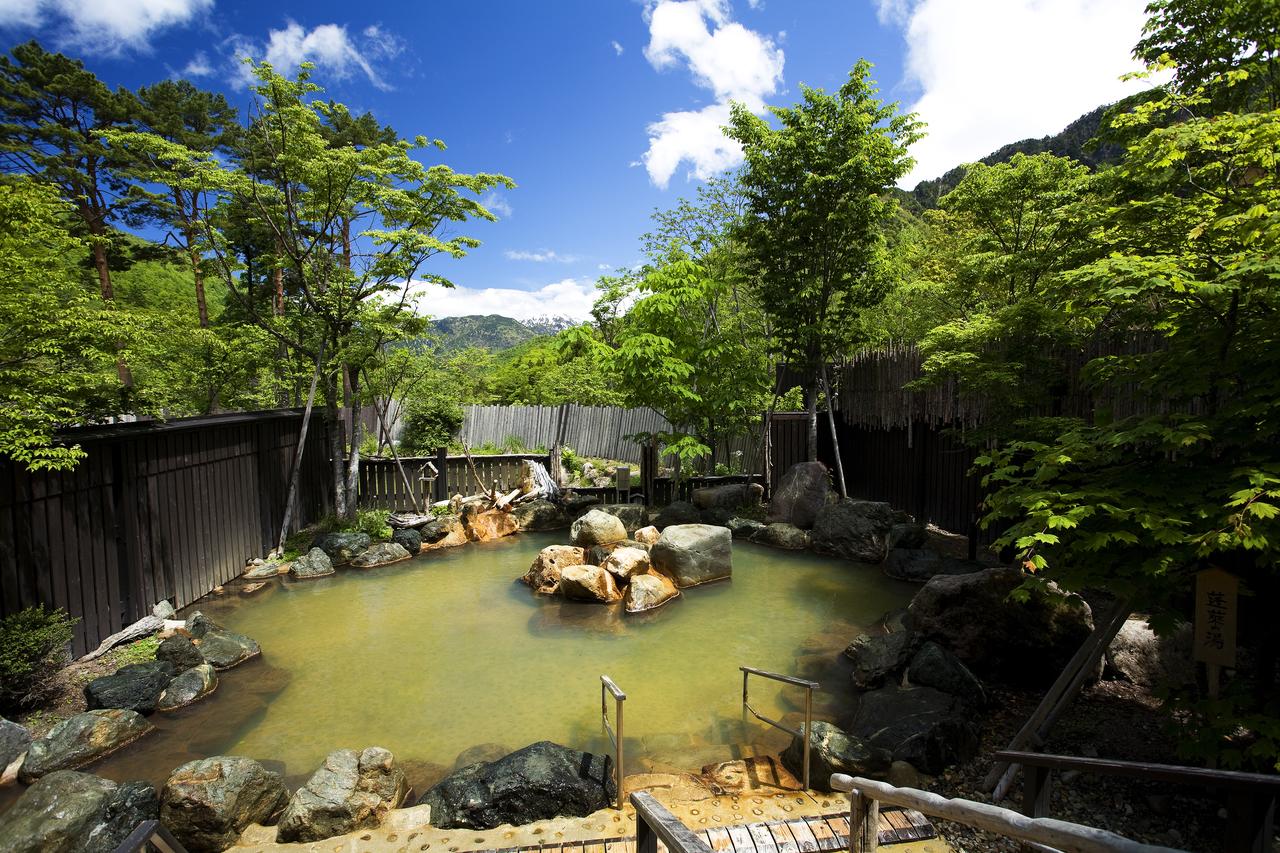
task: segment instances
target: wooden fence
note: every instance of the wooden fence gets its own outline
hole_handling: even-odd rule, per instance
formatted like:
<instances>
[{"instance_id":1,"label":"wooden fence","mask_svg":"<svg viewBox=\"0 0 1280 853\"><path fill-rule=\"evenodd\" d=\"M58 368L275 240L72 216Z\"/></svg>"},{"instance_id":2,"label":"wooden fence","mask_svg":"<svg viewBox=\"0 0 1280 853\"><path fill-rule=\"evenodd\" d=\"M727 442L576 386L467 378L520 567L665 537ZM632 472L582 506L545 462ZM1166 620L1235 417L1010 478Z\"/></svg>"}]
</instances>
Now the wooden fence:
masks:
<instances>
[{"instance_id":1,"label":"wooden fence","mask_svg":"<svg viewBox=\"0 0 1280 853\"><path fill-rule=\"evenodd\" d=\"M522 454L472 455L477 474L472 474L465 456L447 456L442 453L431 457L400 457L412 492L407 490L396 462L389 458L370 458L362 460L359 477L359 504L364 507L403 511L414 511L415 499L419 509L424 510L431 502L448 499L453 493L474 494L482 490L476 480L477 475L485 490L496 487L499 492L509 491L519 485L525 460L537 461L551 469L552 462L550 454ZM437 473L432 474L431 465L435 467Z\"/></svg>"},{"instance_id":2,"label":"wooden fence","mask_svg":"<svg viewBox=\"0 0 1280 853\"><path fill-rule=\"evenodd\" d=\"M61 608L79 619L72 642L76 656L93 649L107 636L148 614L155 603L167 599L180 609L243 572L246 560L272 549L279 532L301 418L299 411L284 410L71 430L65 438L81 444L87 455L73 471L36 473L6 460L0 461L0 616L37 604ZM332 510L332 483L323 422L313 417L307 441L292 529L297 530Z\"/></svg>"}]
</instances>

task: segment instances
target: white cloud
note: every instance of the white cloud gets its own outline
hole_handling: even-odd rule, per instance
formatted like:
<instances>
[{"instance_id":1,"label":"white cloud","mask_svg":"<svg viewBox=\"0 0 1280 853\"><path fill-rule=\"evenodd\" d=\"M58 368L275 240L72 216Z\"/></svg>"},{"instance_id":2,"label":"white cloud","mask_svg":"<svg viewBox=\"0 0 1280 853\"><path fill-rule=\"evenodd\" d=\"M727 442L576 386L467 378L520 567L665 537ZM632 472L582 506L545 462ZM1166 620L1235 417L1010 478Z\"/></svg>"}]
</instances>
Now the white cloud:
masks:
<instances>
[{"instance_id":1,"label":"white cloud","mask_svg":"<svg viewBox=\"0 0 1280 853\"><path fill-rule=\"evenodd\" d=\"M534 290L522 290L511 288L477 288L457 287L450 289L432 283L421 287L417 307L420 313L434 317L447 317L477 314L498 314L520 320L546 316L562 316L584 321L590 318L590 310L596 298L594 283L585 279L567 278Z\"/></svg>"},{"instance_id":2,"label":"white cloud","mask_svg":"<svg viewBox=\"0 0 1280 853\"><path fill-rule=\"evenodd\" d=\"M784 52L768 37L732 21L727 0L651 0L645 11L651 37L644 54L655 70L686 66L695 84L712 92L717 102L701 109L669 112L648 126L649 147L642 159L654 184L665 189L681 162L689 162L692 174L702 180L742 161L739 145L724 136L721 128L728 121L730 100L740 101L753 111L763 112L766 97L775 93L783 75Z\"/></svg>"},{"instance_id":3,"label":"white cloud","mask_svg":"<svg viewBox=\"0 0 1280 853\"><path fill-rule=\"evenodd\" d=\"M181 76L186 77L201 77L208 76L214 73L214 69L204 51L199 51L192 58L180 72Z\"/></svg>"},{"instance_id":4,"label":"white cloud","mask_svg":"<svg viewBox=\"0 0 1280 853\"><path fill-rule=\"evenodd\" d=\"M907 44L906 71L908 85L918 86L921 94L910 107L928 124L928 136L911 149L918 164L901 185L912 186L920 180L936 177L956 165L976 160L1008 142L1055 133L1085 112L1133 93L1150 83L1118 80L1121 75L1138 67L1129 53L1141 34L1146 0L989 0L978 15L968 0L876 0L881 20L902 26Z\"/></svg>"},{"instance_id":5,"label":"white cloud","mask_svg":"<svg viewBox=\"0 0 1280 853\"><path fill-rule=\"evenodd\" d=\"M114 56L127 50L149 52L151 38L158 32L169 27L189 23L198 15L213 8L213 0L98 0L94 3L83 0L0 0L0 26L57 26L52 38L61 46L73 46L86 53Z\"/></svg>"},{"instance_id":6,"label":"white cloud","mask_svg":"<svg viewBox=\"0 0 1280 853\"><path fill-rule=\"evenodd\" d=\"M569 254L560 254L553 250L542 249L537 251L513 250L507 250L504 254L509 260L538 262L539 263L551 262L566 263L574 263L579 260L578 256Z\"/></svg>"},{"instance_id":7,"label":"white cloud","mask_svg":"<svg viewBox=\"0 0 1280 853\"><path fill-rule=\"evenodd\" d=\"M623 55L624 51L623 45L616 40L611 41L612 49L614 49L617 56Z\"/></svg>"},{"instance_id":8,"label":"white cloud","mask_svg":"<svg viewBox=\"0 0 1280 853\"><path fill-rule=\"evenodd\" d=\"M493 213L505 217L510 218L513 214L513 209L510 203L506 198L504 194L497 190L490 190L481 197L480 204Z\"/></svg>"},{"instance_id":9,"label":"white cloud","mask_svg":"<svg viewBox=\"0 0 1280 853\"><path fill-rule=\"evenodd\" d=\"M366 27L358 39L352 36L344 25L330 23L319 25L309 30L294 21L288 21L283 29L270 29L265 46L243 36L233 36L229 41L235 69L233 76L246 85L253 81L252 73L240 60L245 57L270 63L278 72L292 73L304 62L311 62L328 75L340 80L361 74L378 89L392 90L374 67L374 62L393 58L403 51L403 42L375 25Z\"/></svg>"}]
</instances>

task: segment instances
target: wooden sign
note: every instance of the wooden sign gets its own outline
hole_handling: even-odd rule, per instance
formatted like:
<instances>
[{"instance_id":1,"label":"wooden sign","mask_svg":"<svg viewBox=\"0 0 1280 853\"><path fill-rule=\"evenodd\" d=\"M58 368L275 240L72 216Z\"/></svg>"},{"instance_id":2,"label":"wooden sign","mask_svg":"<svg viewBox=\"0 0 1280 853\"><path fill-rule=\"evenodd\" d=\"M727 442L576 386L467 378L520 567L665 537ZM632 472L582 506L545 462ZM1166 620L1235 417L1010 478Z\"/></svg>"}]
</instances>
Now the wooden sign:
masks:
<instances>
[{"instance_id":1,"label":"wooden sign","mask_svg":"<svg viewBox=\"0 0 1280 853\"><path fill-rule=\"evenodd\" d=\"M1217 666L1234 668L1236 664L1236 644L1238 605L1238 578L1220 569L1212 568L1196 574L1195 630L1194 635L1194 660Z\"/></svg>"}]
</instances>

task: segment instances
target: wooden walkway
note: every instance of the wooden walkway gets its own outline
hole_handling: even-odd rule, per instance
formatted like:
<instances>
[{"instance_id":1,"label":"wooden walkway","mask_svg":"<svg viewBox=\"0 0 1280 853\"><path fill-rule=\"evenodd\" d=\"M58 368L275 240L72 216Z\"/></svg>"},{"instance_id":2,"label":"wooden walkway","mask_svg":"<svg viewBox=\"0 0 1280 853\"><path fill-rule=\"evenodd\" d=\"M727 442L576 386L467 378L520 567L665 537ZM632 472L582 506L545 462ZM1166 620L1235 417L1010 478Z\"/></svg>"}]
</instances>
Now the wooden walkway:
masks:
<instances>
[{"instance_id":1,"label":"wooden walkway","mask_svg":"<svg viewBox=\"0 0 1280 853\"><path fill-rule=\"evenodd\" d=\"M693 833L718 853L822 853L848 849L849 824L847 813L700 829ZM938 834L927 818L916 810L890 809L879 812L879 845L886 845L935 838ZM588 841L558 843L500 849L495 853L635 853L635 837L631 836ZM658 853L666 853L665 845L658 841Z\"/></svg>"}]
</instances>

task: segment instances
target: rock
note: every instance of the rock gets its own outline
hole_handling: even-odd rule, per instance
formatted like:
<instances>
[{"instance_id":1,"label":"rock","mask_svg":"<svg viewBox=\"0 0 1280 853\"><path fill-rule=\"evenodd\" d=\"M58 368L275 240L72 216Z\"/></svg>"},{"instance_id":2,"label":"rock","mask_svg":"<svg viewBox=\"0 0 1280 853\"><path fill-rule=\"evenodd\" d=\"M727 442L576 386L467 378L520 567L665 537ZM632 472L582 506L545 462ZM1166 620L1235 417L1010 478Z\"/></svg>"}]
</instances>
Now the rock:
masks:
<instances>
[{"instance_id":1,"label":"rock","mask_svg":"<svg viewBox=\"0 0 1280 853\"><path fill-rule=\"evenodd\" d=\"M863 563L881 563L886 556L885 539L893 524L893 511L889 504L880 502L845 499L824 506L817 512L810 539L813 551Z\"/></svg>"},{"instance_id":2,"label":"rock","mask_svg":"<svg viewBox=\"0 0 1280 853\"><path fill-rule=\"evenodd\" d=\"M656 542L660 536L660 532L656 526L651 525L638 529L633 535L634 540L646 546L650 546Z\"/></svg>"},{"instance_id":3,"label":"rock","mask_svg":"<svg viewBox=\"0 0 1280 853\"><path fill-rule=\"evenodd\" d=\"M180 672L205 662L198 649L188 636L178 633L163 640L159 645L156 652L156 659L171 664L175 672Z\"/></svg>"},{"instance_id":4,"label":"rock","mask_svg":"<svg viewBox=\"0 0 1280 853\"><path fill-rule=\"evenodd\" d=\"M166 780L161 793L160 820L191 853L217 853L234 844L243 830L251 823L268 824L279 814L290 798L278 774L268 771L253 759L236 756L216 756L186 763L175 769Z\"/></svg>"},{"instance_id":5,"label":"rock","mask_svg":"<svg viewBox=\"0 0 1280 853\"><path fill-rule=\"evenodd\" d=\"M835 773L843 773L853 776L875 776L883 773L890 766L890 754L883 749L875 747L827 722L813 721L809 732L810 754L810 786L815 790L830 791L830 776ZM799 737L793 737L791 744L780 754L783 765L800 779L803 775L803 755L804 741Z\"/></svg>"},{"instance_id":6,"label":"rock","mask_svg":"<svg viewBox=\"0 0 1280 853\"><path fill-rule=\"evenodd\" d=\"M587 549L596 545L607 544L627 539L627 533L624 523L618 517L598 509L591 509L571 524L570 539L573 544Z\"/></svg>"},{"instance_id":7,"label":"rock","mask_svg":"<svg viewBox=\"0 0 1280 853\"><path fill-rule=\"evenodd\" d=\"M921 784L920 774L913 765L905 761L892 761L887 776L887 781L896 787L920 788Z\"/></svg>"},{"instance_id":8,"label":"rock","mask_svg":"<svg viewBox=\"0 0 1280 853\"><path fill-rule=\"evenodd\" d=\"M319 577L335 574L335 569L333 563L327 553L319 547L312 547L308 553L293 561L290 566L290 573L296 578L303 579Z\"/></svg>"},{"instance_id":9,"label":"rock","mask_svg":"<svg viewBox=\"0 0 1280 853\"><path fill-rule=\"evenodd\" d=\"M658 541L650 549L650 560L653 567L672 579L678 587L683 588L730 577L732 572L732 539L728 528L699 524L671 525L664 529Z\"/></svg>"},{"instance_id":10,"label":"rock","mask_svg":"<svg viewBox=\"0 0 1280 853\"><path fill-rule=\"evenodd\" d=\"M577 493L570 491L563 496L562 503L566 512L571 519L575 519L593 507L602 503L597 496Z\"/></svg>"},{"instance_id":11,"label":"rock","mask_svg":"<svg viewBox=\"0 0 1280 853\"><path fill-rule=\"evenodd\" d=\"M513 751L501 744L491 742L476 745L462 751L455 759L454 769L460 769L478 763L487 763L495 761L511 753Z\"/></svg>"},{"instance_id":12,"label":"rock","mask_svg":"<svg viewBox=\"0 0 1280 853\"><path fill-rule=\"evenodd\" d=\"M176 615L176 610L171 602L167 600L163 600L152 606L152 616L160 619L167 620L173 619Z\"/></svg>"},{"instance_id":13,"label":"rock","mask_svg":"<svg viewBox=\"0 0 1280 853\"><path fill-rule=\"evenodd\" d=\"M535 592L546 595L552 595L559 592L561 574L566 567L583 565L585 561L584 548L567 545L550 545L541 550L528 571L520 580L534 589Z\"/></svg>"},{"instance_id":14,"label":"rock","mask_svg":"<svg viewBox=\"0 0 1280 853\"><path fill-rule=\"evenodd\" d=\"M1163 636L1157 635L1143 618L1127 619L1106 651L1106 664L1112 672L1133 683L1145 687L1179 687L1192 682L1195 677L1195 665L1192 659L1193 638L1191 624L1182 624L1171 633Z\"/></svg>"},{"instance_id":15,"label":"rock","mask_svg":"<svg viewBox=\"0 0 1280 853\"><path fill-rule=\"evenodd\" d=\"M913 636L908 631L881 635L859 635L844 651L844 655L854 662L852 678L855 685L864 689L878 686L888 677L902 670L911 658Z\"/></svg>"},{"instance_id":16,"label":"rock","mask_svg":"<svg viewBox=\"0 0 1280 853\"><path fill-rule=\"evenodd\" d=\"M493 508L488 508L477 503L465 504L461 514L462 523L468 540L478 542L491 541L518 533L519 529L515 518L511 512Z\"/></svg>"},{"instance_id":17,"label":"rock","mask_svg":"<svg viewBox=\"0 0 1280 853\"><path fill-rule=\"evenodd\" d=\"M713 507L701 511L700 516L700 523L727 527L728 523L734 516L733 510L721 507Z\"/></svg>"},{"instance_id":18,"label":"rock","mask_svg":"<svg viewBox=\"0 0 1280 853\"><path fill-rule=\"evenodd\" d=\"M598 565L619 579L624 581L632 576L646 573L650 567L650 557L648 551L639 548L627 547L620 547L615 549Z\"/></svg>"},{"instance_id":19,"label":"rock","mask_svg":"<svg viewBox=\"0 0 1280 853\"><path fill-rule=\"evenodd\" d=\"M205 661L211 664L219 670L231 668L262 653L258 643L245 635L225 629L210 620L201 613L196 612L188 619L187 629Z\"/></svg>"},{"instance_id":20,"label":"rock","mask_svg":"<svg viewBox=\"0 0 1280 853\"><path fill-rule=\"evenodd\" d=\"M124 666L111 675L99 677L89 682L83 689L88 710L108 708L121 708L147 714L154 710L158 699L175 675L174 665L165 661L156 660Z\"/></svg>"},{"instance_id":21,"label":"rock","mask_svg":"<svg viewBox=\"0 0 1280 853\"><path fill-rule=\"evenodd\" d=\"M615 551L622 548L631 548L648 554L651 547L633 540L623 540L616 542L593 546L586 550L585 563L593 565L601 565Z\"/></svg>"},{"instance_id":22,"label":"rock","mask_svg":"<svg viewBox=\"0 0 1280 853\"><path fill-rule=\"evenodd\" d=\"M274 561L266 561L251 566L241 575L244 579L253 581L270 579L275 577L282 573L282 569L288 572L291 568L291 564Z\"/></svg>"},{"instance_id":23,"label":"rock","mask_svg":"<svg viewBox=\"0 0 1280 853\"><path fill-rule=\"evenodd\" d=\"M886 548L890 550L897 548L910 549L920 549L925 547L928 540L926 526L913 522L900 522L892 524L886 536Z\"/></svg>"},{"instance_id":24,"label":"rock","mask_svg":"<svg viewBox=\"0 0 1280 853\"><path fill-rule=\"evenodd\" d=\"M892 686L861 694L849 731L873 746L889 751L894 759L908 762L921 772L935 775L946 767L969 760L977 754L980 742L979 730L970 705L959 698L928 687L903 688Z\"/></svg>"},{"instance_id":25,"label":"rock","mask_svg":"<svg viewBox=\"0 0 1280 853\"><path fill-rule=\"evenodd\" d=\"M912 582L923 583L938 575L954 575L965 574L983 570L985 566L979 562L960 559L941 555L930 549L893 548L888 552L884 565L884 573L891 578Z\"/></svg>"},{"instance_id":26,"label":"rock","mask_svg":"<svg viewBox=\"0 0 1280 853\"><path fill-rule=\"evenodd\" d=\"M571 600L613 603L621 600L621 595L612 574L599 566L587 565L566 566L562 571L559 585L561 594Z\"/></svg>"},{"instance_id":27,"label":"rock","mask_svg":"<svg viewBox=\"0 0 1280 853\"><path fill-rule=\"evenodd\" d=\"M696 508L703 510L718 508L733 510L761 505L764 493L763 485L755 483L730 484L693 489L691 501Z\"/></svg>"},{"instance_id":28,"label":"rock","mask_svg":"<svg viewBox=\"0 0 1280 853\"><path fill-rule=\"evenodd\" d=\"M155 729L138 712L121 709L99 709L77 714L55 725L45 737L33 741L27 751L25 759L19 772L19 780L28 783L56 770L78 768L113 752Z\"/></svg>"},{"instance_id":29,"label":"rock","mask_svg":"<svg viewBox=\"0 0 1280 853\"><path fill-rule=\"evenodd\" d=\"M409 551L396 542L381 542L373 545L352 559L350 565L355 568L371 568L390 564L409 559L411 555Z\"/></svg>"},{"instance_id":30,"label":"rock","mask_svg":"<svg viewBox=\"0 0 1280 853\"><path fill-rule=\"evenodd\" d=\"M752 539L765 529L766 525L762 522L747 518L739 517L733 517L724 525L729 528L734 539Z\"/></svg>"},{"instance_id":31,"label":"rock","mask_svg":"<svg viewBox=\"0 0 1280 853\"><path fill-rule=\"evenodd\" d=\"M26 752L32 741L32 736L27 728L15 722L0 717L0 771L21 755Z\"/></svg>"},{"instance_id":32,"label":"rock","mask_svg":"<svg viewBox=\"0 0 1280 853\"><path fill-rule=\"evenodd\" d=\"M594 507L595 511L603 512L614 516L623 522L628 537L648 524L648 513L645 505L638 503L627 503L625 504L604 504Z\"/></svg>"},{"instance_id":33,"label":"rock","mask_svg":"<svg viewBox=\"0 0 1280 853\"><path fill-rule=\"evenodd\" d=\"M316 538L312 543L311 547L320 549L328 556L334 565L342 565L348 562L372 543L371 537L366 533L358 531L334 532L324 534Z\"/></svg>"},{"instance_id":34,"label":"rock","mask_svg":"<svg viewBox=\"0 0 1280 853\"><path fill-rule=\"evenodd\" d=\"M420 553L422 546L422 537L418 530L411 528L401 528L394 531L391 538L391 542L400 546L411 556Z\"/></svg>"},{"instance_id":35,"label":"rock","mask_svg":"<svg viewBox=\"0 0 1280 853\"><path fill-rule=\"evenodd\" d=\"M368 747L359 754L349 749L336 750L327 756L324 763L290 799L280 818L277 839L280 843L317 841L355 831L379 826L389 811L399 807L407 795L408 787L403 771L397 767L391 752L378 747Z\"/></svg>"},{"instance_id":36,"label":"rock","mask_svg":"<svg viewBox=\"0 0 1280 853\"><path fill-rule=\"evenodd\" d=\"M678 597L680 593L671 579L658 573L649 573L632 576L626 591L624 608L630 614L655 609Z\"/></svg>"},{"instance_id":37,"label":"rock","mask_svg":"<svg viewBox=\"0 0 1280 853\"><path fill-rule=\"evenodd\" d=\"M818 513L827 503L830 490L828 471L821 462L803 462L794 465L784 473L772 496L767 521L791 524L803 530L813 527Z\"/></svg>"},{"instance_id":38,"label":"rock","mask_svg":"<svg viewBox=\"0 0 1280 853\"><path fill-rule=\"evenodd\" d=\"M809 533L789 523L775 522L762 526L751 539L756 543L789 550L805 550L809 545Z\"/></svg>"},{"instance_id":39,"label":"rock","mask_svg":"<svg viewBox=\"0 0 1280 853\"><path fill-rule=\"evenodd\" d=\"M212 693L217 688L218 678L213 666L207 663L202 663L181 673L172 680L158 700L156 708L161 711L174 710L192 703Z\"/></svg>"},{"instance_id":40,"label":"rock","mask_svg":"<svg viewBox=\"0 0 1280 853\"><path fill-rule=\"evenodd\" d=\"M979 677L1027 687L1045 687L1054 680L1094 628L1089 606L1077 597L1066 598L1050 583L1050 593L1033 592L1025 604L1009 599L1009 594L1022 583L1024 577L1018 568L999 568L952 576L938 576L925 583L908 607L916 633L923 639L931 639L950 650Z\"/></svg>"},{"instance_id":41,"label":"rock","mask_svg":"<svg viewBox=\"0 0 1280 853\"><path fill-rule=\"evenodd\" d=\"M609 806L615 795L612 758L605 756L581 752L543 740L488 764L475 764L457 771L426 792L417 803L431 805L431 825L444 828L489 829L505 823L517 826L559 816L582 817Z\"/></svg>"},{"instance_id":42,"label":"rock","mask_svg":"<svg viewBox=\"0 0 1280 853\"><path fill-rule=\"evenodd\" d=\"M141 821L158 817L158 801L154 787L146 782L132 782L121 785L93 775L69 770L60 770L49 774L34 783L0 819L0 848L8 853L113 853Z\"/></svg>"},{"instance_id":43,"label":"rock","mask_svg":"<svg viewBox=\"0 0 1280 853\"><path fill-rule=\"evenodd\" d=\"M770 790L791 794L801 787L801 782L773 755L756 755L740 759L721 762L702 767L700 775L690 780L700 784L701 790L694 789L690 792L698 799L726 794L733 796L759 796ZM676 792L689 784L679 777L675 777L675 784L671 786Z\"/></svg>"},{"instance_id":44,"label":"rock","mask_svg":"<svg viewBox=\"0 0 1280 853\"><path fill-rule=\"evenodd\" d=\"M886 633L896 633L912 630L912 623L909 611L905 608L901 608L885 613L880 620L880 625Z\"/></svg>"},{"instance_id":45,"label":"rock","mask_svg":"<svg viewBox=\"0 0 1280 853\"><path fill-rule=\"evenodd\" d=\"M910 685L930 687L963 699L975 707L983 707L986 703L985 692L981 683L963 663L951 653L936 643L931 641L924 644L911 660L907 672L907 678Z\"/></svg>"},{"instance_id":46,"label":"rock","mask_svg":"<svg viewBox=\"0 0 1280 853\"><path fill-rule=\"evenodd\" d=\"M512 511L512 515L519 529L523 531L549 531L567 528L570 522L568 514L563 507L550 501L540 499L521 504Z\"/></svg>"},{"instance_id":47,"label":"rock","mask_svg":"<svg viewBox=\"0 0 1280 853\"><path fill-rule=\"evenodd\" d=\"M466 541L466 535L459 516L455 515L444 515L418 529L423 542L428 545L444 547L460 544Z\"/></svg>"},{"instance_id":48,"label":"rock","mask_svg":"<svg viewBox=\"0 0 1280 853\"><path fill-rule=\"evenodd\" d=\"M692 504L685 501L675 501L662 509L653 520L653 524L660 530L672 525L695 524L701 522L701 512Z\"/></svg>"}]
</instances>

